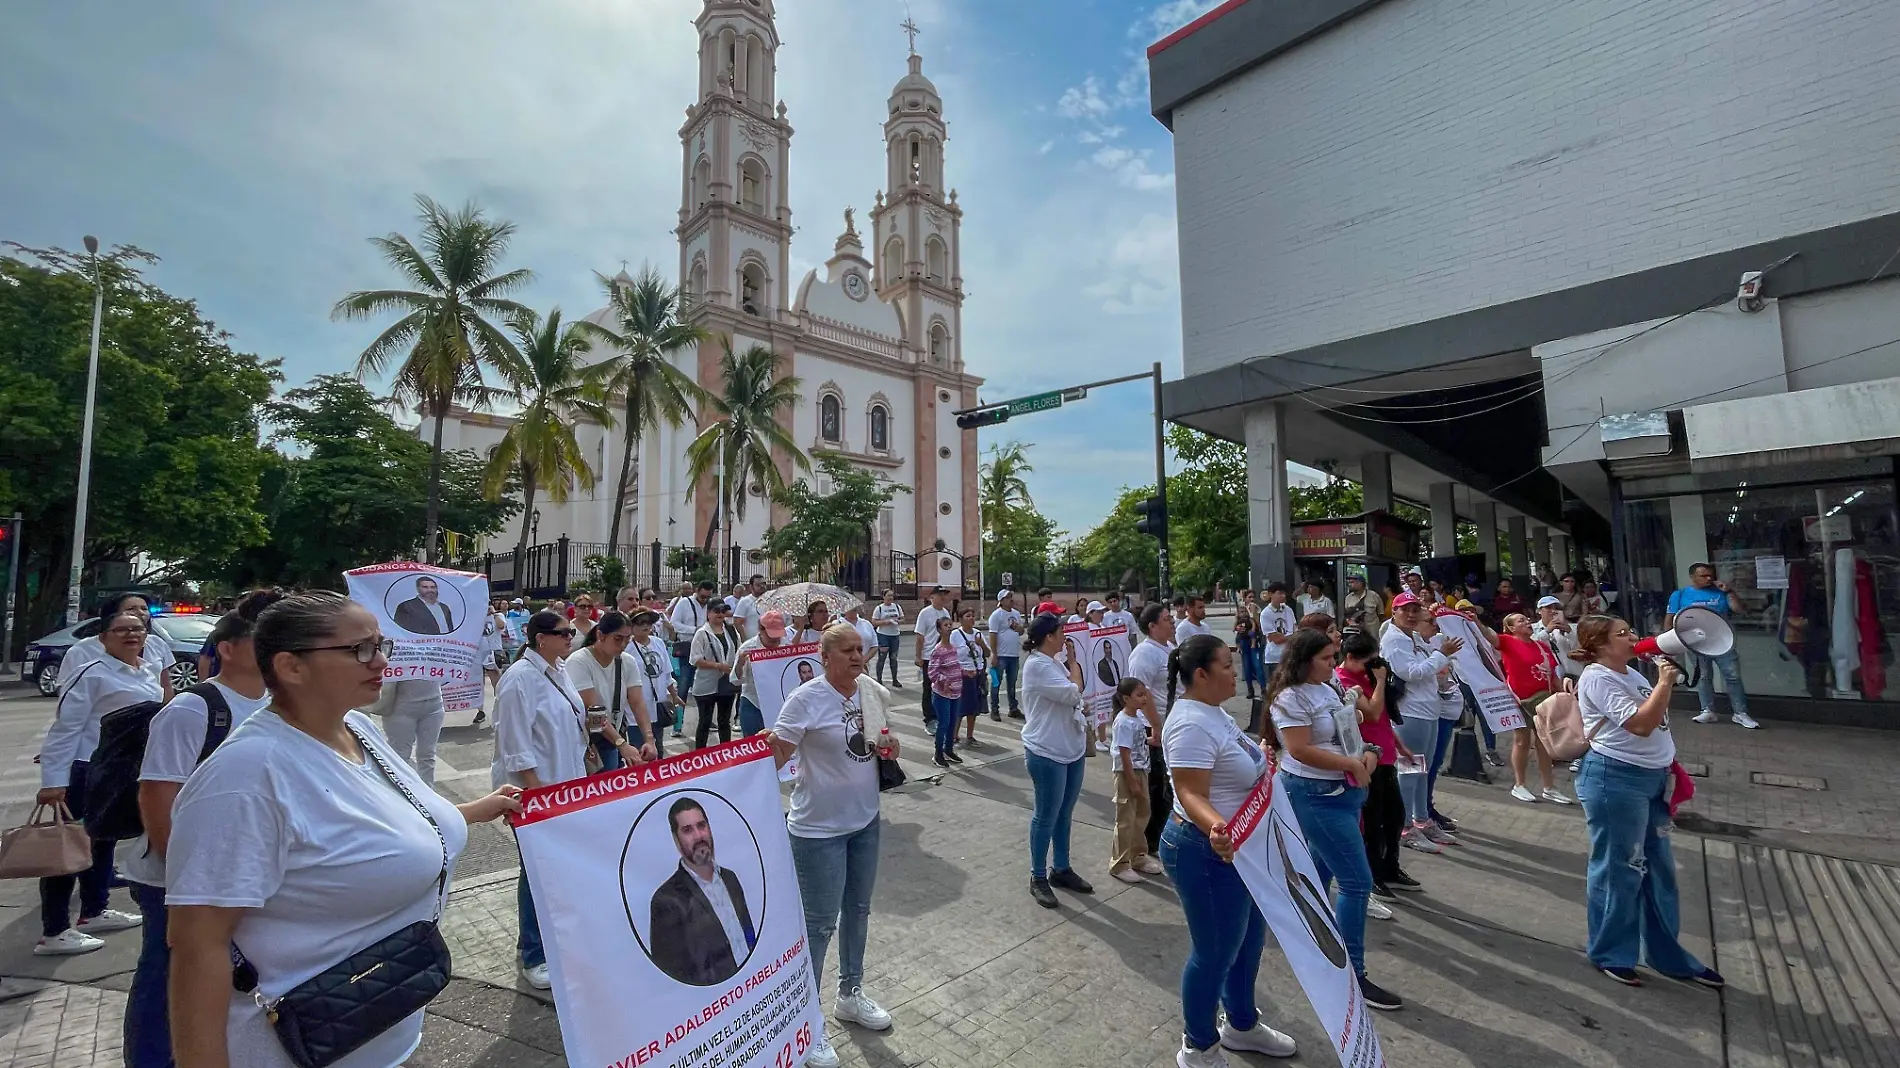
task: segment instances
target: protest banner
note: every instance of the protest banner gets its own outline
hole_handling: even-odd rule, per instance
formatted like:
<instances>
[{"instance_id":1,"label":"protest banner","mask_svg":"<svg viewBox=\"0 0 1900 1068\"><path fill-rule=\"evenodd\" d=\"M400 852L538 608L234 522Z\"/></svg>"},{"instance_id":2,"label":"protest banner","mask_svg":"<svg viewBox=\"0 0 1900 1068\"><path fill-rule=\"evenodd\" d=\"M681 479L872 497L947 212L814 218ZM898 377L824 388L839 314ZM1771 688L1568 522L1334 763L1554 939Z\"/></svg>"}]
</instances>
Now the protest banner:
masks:
<instances>
[{"instance_id":1,"label":"protest banner","mask_svg":"<svg viewBox=\"0 0 1900 1068\"><path fill-rule=\"evenodd\" d=\"M603 1068L795 1068L825 1031L806 938L804 916L768 740L756 737L526 792L523 811L511 817L539 918L567 1064ZM721 889L736 923L728 924L707 898L706 885Z\"/></svg>"},{"instance_id":2,"label":"protest banner","mask_svg":"<svg viewBox=\"0 0 1900 1068\"><path fill-rule=\"evenodd\" d=\"M1335 1050L1342 1068L1384 1068L1383 1050L1333 915L1333 906L1321 885L1295 814L1271 773L1264 775L1228 824L1234 848L1233 862L1279 944Z\"/></svg>"},{"instance_id":3,"label":"protest banner","mask_svg":"<svg viewBox=\"0 0 1900 1068\"><path fill-rule=\"evenodd\" d=\"M810 642L749 650L747 670L753 674L762 721L769 730L776 721L786 697L801 685L821 676L823 672L820 656L820 642ZM780 781L791 781L798 775L798 762L796 757L779 770Z\"/></svg>"},{"instance_id":4,"label":"protest banner","mask_svg":"<svg viewBox=\"0 0 1900 1068\"><path fill-rule=\"evenodd\" d=\"M1085 626L1073 635L1083 669L1084 701L1093 722L1099 726L1107 724L1113 717L1113 698L1117 685L1128 675L1129 642L1127 628L1122 625L1104 627Z\"/></svg>"},{"instance_id":5,"label":"protest banner","mask_svg":"<svg viewBox=\"0 0 1900 1068\"><path fill-rule=\"evenodd\" d=\"M1493 732L1499 734L1525 727L1525 718L1517 697L1506 681L1502 662L1479 625L1469 617L1461 613L1442 608L1433 614L1442 636L1462 638L1463 646L1452 658L1458 678L1472 690L1479 709Z\"/></svg>"},{"instance_id":6,"label":"protest banner","mask_svg":"<svg viewBox=\"0 0 1900 1068\"><path fill-rule=\"evenodd\" d=\"M442 683L445 711L480 709L483 704L483 676L479 662L489 611L488 579L483 575L441 568L416 562L400 561L345 571L349 598L375 614L384 634L396 643L384 676L387 681L431 680Z\"/></svg>"}]
</instances>

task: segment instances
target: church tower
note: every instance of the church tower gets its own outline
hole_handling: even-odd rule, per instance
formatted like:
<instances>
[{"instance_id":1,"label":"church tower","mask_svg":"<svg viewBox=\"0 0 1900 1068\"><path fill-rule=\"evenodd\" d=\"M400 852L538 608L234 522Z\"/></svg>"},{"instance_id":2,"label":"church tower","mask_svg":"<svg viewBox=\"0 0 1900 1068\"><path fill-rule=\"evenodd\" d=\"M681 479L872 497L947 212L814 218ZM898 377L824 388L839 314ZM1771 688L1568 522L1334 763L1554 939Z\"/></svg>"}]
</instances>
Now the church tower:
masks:
<instances>
[{"instance_id":1,"label":"church tower","mask_svg":"<svg viewBox=\"0 0 1900 1068\"><path fill-rule=\"evenodd\" d=\"M679 229L682 285L692 299L771 321L778 320L789 306L789 248L792 231L787 169L791 131L783 102L775 102L777 37L772 0L707 0L695 23L700 38L699 97L687 110L681 133L683 148L683 193Z\"/></svg>"},{"instance_id":2,"label":"church tower","mask_svg":"<svg viewBox=\"0 0 1900 1068\"><path fill-rule=\"evenodd\" d=\"M922 57L915 52L915 26L907 23L913 35L907 74L896 83L888 102L888 119L884 127L887 147L887 193L881 193L872 214L879 297L900 309L906 344L924 364L950 372L962 371L960 318L963 298L960 258L961 213L954 190L945 191L943 146L947 138L940 95L932 82L922 74Z\"/></svg>"}]
</instances>

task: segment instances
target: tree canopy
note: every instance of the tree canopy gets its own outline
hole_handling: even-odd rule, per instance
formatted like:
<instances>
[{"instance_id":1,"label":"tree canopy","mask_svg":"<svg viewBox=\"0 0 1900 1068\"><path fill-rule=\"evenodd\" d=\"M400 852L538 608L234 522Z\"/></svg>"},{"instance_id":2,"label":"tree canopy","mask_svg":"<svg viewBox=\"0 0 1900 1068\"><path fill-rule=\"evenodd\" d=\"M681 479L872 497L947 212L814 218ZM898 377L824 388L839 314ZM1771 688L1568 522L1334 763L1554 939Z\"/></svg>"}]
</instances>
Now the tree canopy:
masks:
<instances>
[{"instance_id":1,"label":"tree canopy","mask_svg":"<svg viewBox=\"0 0 1900 1068\"><path fill-rule=\"evenodd\" d=\"M789 521L768 531L763 548L769 556L780 561L802 580L809 580L837 556L841 548L862 541L884 506L898 493L910 493L909 487L886 481L837 454L820 452L815 457L819 475L830 484L829 492L815 492L808 479L801 478L774 492L773 500L789 512Z\"/></svg>"}]
</instances>

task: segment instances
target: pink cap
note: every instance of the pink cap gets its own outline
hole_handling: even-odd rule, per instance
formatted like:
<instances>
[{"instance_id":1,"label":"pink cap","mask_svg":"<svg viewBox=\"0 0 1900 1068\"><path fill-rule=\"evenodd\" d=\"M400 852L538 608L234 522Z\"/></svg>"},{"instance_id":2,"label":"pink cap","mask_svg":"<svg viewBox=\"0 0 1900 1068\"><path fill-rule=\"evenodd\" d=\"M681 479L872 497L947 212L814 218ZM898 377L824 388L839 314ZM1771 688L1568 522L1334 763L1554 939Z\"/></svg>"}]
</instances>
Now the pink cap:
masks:
<instances>
[{"instance_id":1,"label":"pink cap","mask_svg":"<svg viewBox=\"0 0 1900 1068\"><path fill-rule=\"evenodd\" d=\"M1415 595L1409 592L1401 592L1394 598L1392 606L1396 611L1396 609L1421 603Z\"/></svg>"},{"instance_id":2,"label":"pink cap","mask_svg":"<svg viewBox=\"0 0 1900 1068\"><path fill-rule=\"evenodd\" d=\"M782 637L786 628L785 616L781 611L773 610L762 614L760 618L760 627L762 632L774 638Z\"/></svg>"}]
</instances>

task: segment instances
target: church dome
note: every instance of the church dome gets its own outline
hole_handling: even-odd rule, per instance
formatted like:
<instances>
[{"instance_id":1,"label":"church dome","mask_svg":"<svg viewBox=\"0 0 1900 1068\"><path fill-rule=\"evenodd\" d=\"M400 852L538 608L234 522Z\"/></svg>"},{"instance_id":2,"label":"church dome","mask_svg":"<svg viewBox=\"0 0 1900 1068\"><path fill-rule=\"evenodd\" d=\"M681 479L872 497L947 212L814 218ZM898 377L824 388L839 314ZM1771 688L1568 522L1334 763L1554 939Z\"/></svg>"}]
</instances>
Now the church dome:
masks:
<instances>
[{"instance_id":1,"label":"church dome","mask_svg":"<svg viewBox=\"0 0 1900 1068\"><path fill-rule=\"evenodd\" d=\"M895 85L890 98L890 108L893 113L907 108L905 101L922 97L923 109L933 112L940 111L941 99L933 82L923 74L921 69L922 57L914 53L908 57L909 71Z\"/></svg>"}]
</instances>

